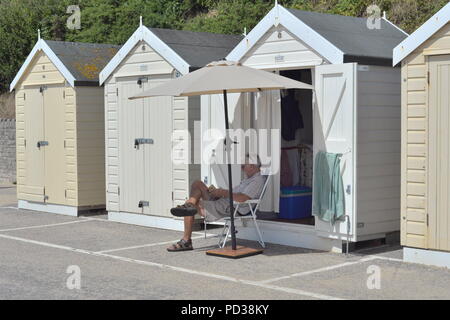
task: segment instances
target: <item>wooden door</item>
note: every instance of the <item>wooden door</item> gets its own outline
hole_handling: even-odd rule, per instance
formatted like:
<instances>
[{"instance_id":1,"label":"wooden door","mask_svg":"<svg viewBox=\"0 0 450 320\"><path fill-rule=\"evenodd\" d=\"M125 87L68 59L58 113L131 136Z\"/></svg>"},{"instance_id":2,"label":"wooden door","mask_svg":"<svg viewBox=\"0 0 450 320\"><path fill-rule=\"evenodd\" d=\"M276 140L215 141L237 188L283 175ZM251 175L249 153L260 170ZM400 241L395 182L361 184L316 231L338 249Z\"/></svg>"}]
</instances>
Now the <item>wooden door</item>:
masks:
<instances>
[{"instance_id":1,"label":"wooden door","mask_svg":"<svg viewBox=\"0 0 450 320\"><path fill-rule=\"evenodd\" d=\"M44 121L43 100L43 96L41 91L41 87L35 86L28 87L24 90L25 94L25 185L23 191L26 200L40 202L44 202L44 148L38 147L38 142L44 140Z\"/></svg>"},{"instance_id":2,"label":"wooden door","mask_svg":"<svg viewBox=\"0 0 450 320\"><path fill-rule=\"evenodd\" d=\"M45 137L44 141L49 144L43 146L45 157L45 163L44 167L45 177L45 197L47 203L56 204L65 204L66 165L65 144L64 146L65 126L66 119L65 113L64 86L60 85L47 85L43 91L45 132Z\"/></svg>"},{"instance_id":3,"label":"wooden door","mask_svg":"<svg viewBox=\"0 0 450 320\"><path fill-rule=\"evenodd\" d=\"M143 107L144 133L143 138L147 139L146 143L142 145L144 156L144 200L148 201L149 205L144 208L144 213L159 216L172 216L169 209L173 206L172 199L172 121L173 108L172 97L152 97L143 99L144 106ZM161 84L170 79L169 77L156 80L147 81L144 85L145 90ZM187 111L183 113L187 116Z\"/></svg>"},{"instance_id":4,"label":"wooden door","mask_svg":"<svg viewBox=\"0 0 450 320\"><path fill-rule=\"evenodd\" d=\"M429 169L428 178L428 247L432 249L450 251L450 245L450 163L449 159L450 153L450 80L450 55L444 55L440 56L430 57L429 62L430 81L429 90L429 136L428 140L429 146L428 165Z\"/></svg>"},{"instance_id":5,"label":"wooden door","mask_svg":"<svg viewBox=\"0 0 450 320\"><path fill-rule=\"evenodd\" d=\"M319 150L331 153L339 153L343 155L341 159L341 172L345 193L345 214L349 216L350 226L348 229L348 222L338 222L334 226L317 218L315 223L316 229L321 236L333 238L351 236L355 234L356 227L355 226L356 217L354 216L355 170L355 158L354 149L355 145L356 119L356 75L357 65L352 63L337 65L326 65L316 67L315 76L316 104L315 104L313 129L314 133L314 161Z\"/></svg>"},{"instance_id":6,"label":"wooden door","mask_svg":"<svg viewBox=\"0 0 450 320\"><path fill-rule=\"evenodd\" d=\"M129 97L141 92L144 87L142 83L138 85L138 78L125 78L118 81L119 107L119 184L120 200L119 207L120 211L135 213L143 213L142 201L149 201L145 199L144 168L144 152L143 145L136 144L136 139L140 139L144 138L143 99L129 100Z\"/></svg>"}]
</instances>

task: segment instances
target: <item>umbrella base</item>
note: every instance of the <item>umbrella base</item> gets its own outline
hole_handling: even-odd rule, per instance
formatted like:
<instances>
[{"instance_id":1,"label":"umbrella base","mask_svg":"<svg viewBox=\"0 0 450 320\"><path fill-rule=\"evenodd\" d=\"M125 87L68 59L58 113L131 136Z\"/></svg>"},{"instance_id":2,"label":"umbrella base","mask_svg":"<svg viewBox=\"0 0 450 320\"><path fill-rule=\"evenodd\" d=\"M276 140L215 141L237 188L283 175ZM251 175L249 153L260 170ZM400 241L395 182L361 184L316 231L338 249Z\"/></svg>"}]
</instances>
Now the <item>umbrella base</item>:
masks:
<instances>
[{"instance_id":1,"label":"umbrella base","mask_svg":"<svg viewBox=\"0 0 450 320\"><path fill-rule=\"evenodd\" d=\"M214 249L206 251L207 256L208 255L221 257L233 259L237 259L251 256L263 253L263 249L255 249L241 246L237 246L236 250L234 250L230 247L226 247L217 249Z\"/></svg>"}]
</instances>

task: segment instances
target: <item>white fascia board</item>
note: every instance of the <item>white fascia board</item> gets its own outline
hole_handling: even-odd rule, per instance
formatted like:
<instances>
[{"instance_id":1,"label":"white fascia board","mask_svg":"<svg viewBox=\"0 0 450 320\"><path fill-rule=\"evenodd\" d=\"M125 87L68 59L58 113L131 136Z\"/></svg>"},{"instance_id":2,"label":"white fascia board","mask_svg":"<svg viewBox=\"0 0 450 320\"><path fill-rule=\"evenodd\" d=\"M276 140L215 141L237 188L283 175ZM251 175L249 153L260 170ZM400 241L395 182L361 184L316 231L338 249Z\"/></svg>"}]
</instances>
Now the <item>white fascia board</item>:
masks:
<instances>
[{"instance_id":1,"label":"white fascia board","mask_svg":"<svg viewBox=\"0 0 450 320\"><path fill-rule=\"evenodd\" d=\"M407 38L396 47L394 48L393 53L393 66L395 66L420 46L426 41L434 34L438 31L448 23L450 18L450 3L445 6L424 24Z\"/></svg>"},{"instance_id":2,"label":"white fascia board","mask_svg":"<svg viewBox=\"0 0 450 320\"><path fill-rule=\"evenodd\" d=\"M140 41L142 40L143 36L143 31L142 33L143 28L141 25L132 35L110 61L102 70L99 75L99 81L100 87L105 82L120 64L136 45Z\"/></svg>"},{"instance_id":3,"label":"white fascia board","mask_svg":"<svg viewBox=\"0 0 450 320\"><path fill-rule=\"evenodd\" d=\"M189 69L190 65L181 57L164 42L146 27L143 25L143 39L147 44L151 46L151 48L161 56L179 72L184 75L189 73Z\"/></svg>"},{"instance_id":4,"label":"white fascia board","mask_svg":"<svg viewBox=\"0 0 450 320\"><path fill-rule=\"evenodd\" d=\"M333 64L340 64L344 63L344 53L338 48L294 15L283 7L279 5L280 22L285 28L324 58Z\"/></svg>"},{"instance_id":5,"label":"white fascia board","mask_svg":"<svg viewBox=\"0 0 450 320\"><path fill-rule=\"evenodd\" d=\"M61 73L68 82L74 87L75 78L74 77L65 66L45 42L46 40L40 39L35 45L17 74L13 80L10 85L10 91L13 91L20 80L32 62L37 53L42 50L46 54L50 60Z\"/></svg>"},{"instance_id":6,"label":"white fascia board","mask_svg":"<svg viewBox=\"0 0 450 320\"><path fill-rule=\"evenodd\" d=\"M264 35L269 29L273 27L276 23L275 19L276 15L277 7L273 7L269 12L246 36L227 56L225 60L238 62L249 52Z\"/></svg>"},{"instance_id":7,"label":"white fascia board","mask_svg":"<svg viewBox=\"0 0 450 320\"><path fill-rule=\"evenodd\" d=\"M144 41L178 71L183 75L189 73L189 69L190 65L158 37L145 26L140 26L127 41L101 72L99 76L100 84L101 86L106 81L120 64L140 41Z\"/></svg>"},{"instance_id":8,"label":"white fascia board","mask_svg":"<svg viewBox=\"0 0 450 320\"><path fill-rule=\"evenodd\" d=\"M264 35L269 29L280 24L311 48L331 63L336 64L344 63L344 53L339 49L310 27L304 23L281 5L276 5L257 25L230 53L227 57L227 60L232 61L240 61Z\"/></svg>"},{"instance_id":9,"label":"white fascia board","mask_svg":"<svg viewBox=\"0 0 450 320\"><path fill-rule=\"evenodd\" d=\"M407 36L409 36L409 34L399 27L393 23L388 19L384 17L382 19L394 27L401 32Z\"/></svg>"}]
</instances>

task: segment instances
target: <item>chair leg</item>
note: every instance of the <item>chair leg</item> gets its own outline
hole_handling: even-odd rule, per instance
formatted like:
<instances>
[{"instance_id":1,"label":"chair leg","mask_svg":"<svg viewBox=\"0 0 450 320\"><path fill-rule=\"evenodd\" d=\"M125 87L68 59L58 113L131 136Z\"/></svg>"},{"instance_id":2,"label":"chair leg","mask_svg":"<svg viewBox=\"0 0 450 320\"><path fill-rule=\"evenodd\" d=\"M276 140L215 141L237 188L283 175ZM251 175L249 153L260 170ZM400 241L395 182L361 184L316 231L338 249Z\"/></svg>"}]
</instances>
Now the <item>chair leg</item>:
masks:
<instances>
[{"instance_id":1,"label":"chair leg","mask_svg":"<svg viewBox=\"0 0 450 320\"><path fill-rule=\"evenodd\" d=\"M228 224L226 221L225 223L219 238L219 242L218 244L221 249L224 245L222 245L222 241L224 243L226 243L226 236L224 241L223 238L225 237L223 236L228 234L228 230L227 229L230 229L228 228ZM226 234L225 231L226 230L227 230L227 232Z\"/></svg>"},{"instance_id":2,"label":"chair leg","mask_svg":"<svg viewBox=\"0 0 450 320\"><path fill-rule=\"evenodd\" d=\"M256 220L256 216L254 212L252 210L252 217L258 236L260 240L258 241L262 247L263 248L265 248L265 244L263 240L262 234L260 230Z\"/></svg>"},{"instance_id":3,"label":"chair leg","mask_svg":"<svg viewBox=\"0 0 450 320\"><path fill-rule=\"evenodd\" d=\"M224 248L227 242L231 232L230 227L228 224L228 222L226 223L227 225L227 231L222 243L221 248Z\"/></svg>"}]
</instances>

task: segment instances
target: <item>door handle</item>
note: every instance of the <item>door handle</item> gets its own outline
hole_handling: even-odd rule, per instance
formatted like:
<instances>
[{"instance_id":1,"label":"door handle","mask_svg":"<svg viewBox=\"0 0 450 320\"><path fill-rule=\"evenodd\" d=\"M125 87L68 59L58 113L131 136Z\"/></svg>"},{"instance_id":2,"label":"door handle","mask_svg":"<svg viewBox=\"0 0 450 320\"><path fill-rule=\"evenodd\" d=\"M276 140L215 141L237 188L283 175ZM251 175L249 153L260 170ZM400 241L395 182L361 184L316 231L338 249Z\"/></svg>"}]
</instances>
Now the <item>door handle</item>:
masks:
<instances>
[{"instance_id":1,"label":"door handle","mask_svg":"<svg viewBox=\"0 0 450 320\"><path fill-rule=\"evenodd\" d=\"M153 139L137 138L136 140L135 138L134 147L135 149L139 149L139 146L142 144L153 144L154 142L154 140Z\"/></svg>"},{"instance_id":2,"label":"door handle","mask_svg":"<svg viewBox=\"0 0 450 320\"><path fill-rule=\"evenodd\" d=\"M44 146L48 146L49 145L48 141L38 141L37 144L37 146L39 149Z\"/></svg>"}]
</instances>

